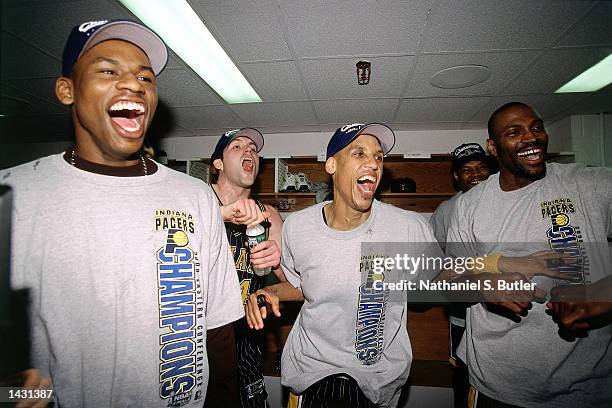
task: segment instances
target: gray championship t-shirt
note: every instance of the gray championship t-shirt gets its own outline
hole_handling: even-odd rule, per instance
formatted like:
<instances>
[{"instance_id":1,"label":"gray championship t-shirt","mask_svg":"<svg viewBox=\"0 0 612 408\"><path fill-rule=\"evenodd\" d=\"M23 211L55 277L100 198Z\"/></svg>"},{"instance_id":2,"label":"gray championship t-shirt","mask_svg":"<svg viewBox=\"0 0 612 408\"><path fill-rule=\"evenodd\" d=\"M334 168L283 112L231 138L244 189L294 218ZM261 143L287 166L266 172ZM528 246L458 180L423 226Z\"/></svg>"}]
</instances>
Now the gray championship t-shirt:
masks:
<instances>
[{"instance_id":1,"label":"gray championship t-shirt","mask_svg":"<svg viewBox=\"0 0 612 408\"><path fill-rule=\"evenodd\" d=\"M403 301L377 294L371 295L364 289L363 274L370 268L373 257L393 255L382 253L362 253L362 242L436 242L427 223L421 216L374 200L369 218L365 223L350 231L337 231L330 228L323 222L322 209L328 202L318 204L288 216L283 226L282 247L282 266L289 283L303 291L305 301L284 348L282 359L282 384L289 387L298 394L325 377L336 374L345 374L355 379L368 399L382 407L396 406L401 389L408 377L412 354L406 326L408 293L403 291ZM411 278L433 278L417 271ZM441 250L434 244L438 251L431 256L440 256Z\"/></svg>"},{"instance_id":2,"label":"gray championship t-shirt","mask_svg":"<svg viewBox=\"0 0 612 408\"><path fill-rule=\"evenodd\" d=\"M455 256L466 256L486 248L485 253L501 252L507 255L526 255L539 250L562 248L589 257L579 270L583 283L595 282L602 277L602 273L610 270L610 257L605 236L612 234L612 170L602 168L587 168L577 165L548 164L546 177L520 189L509 192L501 191L498 173L460 197L455 206L447 241L447 250ZM590 331L587 338L579 338L572 342L562 339L558 333L559 327L546 312L544 304L534 303L527 316L518 323L489 311L484 304L472 305L467 316L467 330L457 354L468 364L470 381L481 393L510 404L529 407L596 407L612 405L612 325ZM548 291L555 283L550 278L535 277L538 286Z\"/></svg>"},{"instance_id":3,"label":"gray championship t-shirt","mask_svg":"<svg viewBox=\"0 0 612 408\"><path fill-rule=\"evenodd\" d=\"M235 321L244 315L239 287L219 208L210 188L200 181L160 165L157 173L144 177L113 177L82 171L65 162L61 155L55 155L0 172L0 182L14 188L11 283L14 290L28 289L31 302L33 364L52 379L57 404L63 407L137 407L202 406L207 391L208 373L206 331Z\"/></svg>"}]
</instances>

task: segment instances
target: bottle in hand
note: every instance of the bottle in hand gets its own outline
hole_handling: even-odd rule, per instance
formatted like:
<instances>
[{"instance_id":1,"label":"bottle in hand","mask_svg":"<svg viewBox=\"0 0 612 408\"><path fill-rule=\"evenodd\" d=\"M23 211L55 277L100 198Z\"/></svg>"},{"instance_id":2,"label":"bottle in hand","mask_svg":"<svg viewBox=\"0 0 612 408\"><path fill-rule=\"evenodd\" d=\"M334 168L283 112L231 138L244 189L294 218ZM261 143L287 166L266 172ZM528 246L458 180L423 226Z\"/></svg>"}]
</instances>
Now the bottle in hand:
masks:
<instances>
[{"instance_id":1,"label":"bottle in hand","mask_svg":"<svg viewBox=\"0 0 612 408\"><path fill-rule=\"evenodd\" d=\"M260 224L259 224L250 228L247 228L246 233L248 240L249 248L253 248L255 246L259 243L264 241L267 239L266 232L265 228ZM254 273L258 276L265 276L271 272L271 267L261 269L253 267Z\"/></svg>"}]
</instances>

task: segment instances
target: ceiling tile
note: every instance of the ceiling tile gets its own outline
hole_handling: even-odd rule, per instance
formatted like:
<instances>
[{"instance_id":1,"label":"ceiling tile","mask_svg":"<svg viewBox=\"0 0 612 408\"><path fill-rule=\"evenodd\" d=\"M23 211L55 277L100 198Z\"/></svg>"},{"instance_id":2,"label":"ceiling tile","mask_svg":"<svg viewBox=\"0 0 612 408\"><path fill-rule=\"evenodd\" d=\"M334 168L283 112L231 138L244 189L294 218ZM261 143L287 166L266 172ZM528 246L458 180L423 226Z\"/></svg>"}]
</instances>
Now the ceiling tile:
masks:
<instances>
[{"instance_id":1,"label":"ceiling tile","mask_svg":"<svg viewBox=\"0 0 612 408\"><path fill-rule=\"evenodd\" d=\"M501 94L507 94L552 93L573 78L604 58L612 52L612 47L605 48L563 49L557 49L551 50L542 56L532 65L510 84L506 88L502 89Z\"/></svg>"},{"instance_id":2,"label":"ceiling tile","mask_svg":"<svg viewBox=\"0 0 612 408\"><path fill-rule=\"evenodd\" d=\"M283 133L313 133L330 130L328 129L322 129L326 126L315 125L301 124L293 124L286 126L272 126L258 127L258 130L260 130L264 136L268 134ZM332 130L330 131L335 131L335 128Z\"/></svg>"},{"instance_id":3,"label":"ceiling tile","mask_svg":"<svg viewBox=\"0 0 612 408\"><path fill-rule=\"evenodd\" d=\"M183 69L187 69L187 67L185 63L175 54L173 50L169 48L168 51L169 52L167 65L166 65L165 69L172 69L176 68Z\"/></svg>"},{"instance_id":4,"label":"ceiling tile","mask_svg":"<svg viewBox=\"0 0 612 408\"><path fill-rule=\"evenodd\" d=\"M366 59L372 63L370 83L362 86L358 85L355 64L359 60L355 58L347 59L333 59L307 60L298 62L311 98L316 99L359 98L382 97L399 97L403 87L414 63L414 57L378 57Z\"/></svg>"},{"instance_id":5,"label":"ceiling tile","mask_svg":"<svg viewBox=\"0 0 612 408\"><path fill-rule=\"evenodd\" d=\"M61 70L61 65L59 59L55 59L22 41L10 34L0 30L1 36L1 73L0 77L3 79L52 77L57 76Z\"/></svg>"},{"instance_id":6,"label":"ceiling tile","mask_svg":"<svg viewBox=\"0 0 612 408\"><path fill-rule=\"evenodd\" d=\"M322 101L314 101L313 104L318 117L323 124L335 124L340 125L350 123L362 123L377 122L388 123L392 120L392 116L398 103L398 99L366 99L364 100L344 100Z\"/></svg>"},{"instance_id":7,"label":"ceiling tile","mask_svg":"<svg viewBox=\"0 0 612 408\"><path fill-rule=\"evenodd\" d=\"M40 97L38 95L42 96L49 91L46 88L48 84L48 80L34 79L29 80L14 80L2 82L2 114L34 115L41 114L63 114L68 113L70 109L60 104L56 99L55 101ZM52 96L48 95L49 99Z\"/></svg>"},{"instance_id":8,"label":"ceiling tile","mask_svg":"<svg viewBox=\"0 0 612 408\"><path fill-rule=\"evenodd\" d=\"M63 110L49 113L65 113L68 109L66 108L60 103L55 94L55 87L56 77L50 78L37 78L21 79L7 80L2 82L3 87L9 87L11 94L15 95L22 92L31 95L37 99L46 101L50 104L60 108Z\"/></svg>"},{"instance_id":9,"label":"ceiling tile","mask_svg":"<svg viewBox=\"0 0 612 408\"><path fill-rule=\"evenodd\" d=\"M533 51L525 52L491 53L457 54L433 55L420 55L414 74L411 79L408 89L403 96L408 97L455 96L486 95L494 95L501 89L525 67L534 60L538 53ZM484 82L466 88L454 89L443 89L435 87L429 83L430 78L440 70L459 65L480 65L488 67L492 75Z\"/></svg>"},{"instance_id":10,"label":"ceiling tile","mask_svg":"<svg viewBox=\"0 0 612 408\"><path fill-rule=\"evenodd\" d=\"M612 86L608 86L607 91L591 94L577 103L577 104L570 107L568 111L565 112L566 115L573 114L596 114L604 112L608 113L612 113Z\"/></svg>"},{"instance_id":11,"label":"ceiling tile","mask_svg":"<svg viewBox=\"0 0 612 408\"><path fill-rule=\"evenodd\" d=\"M177 125L189 130L212 128L236 128L246 126L239 117L226 106L207 106L205 107L186 107L170 109L172 118Z\"/></svg>"},{"instance_id":12,"label":"ceiling tile","mask_svg":"<svg viewBox=\"0 0 612 408\"><path fill-rule=\"evenodd\" d=\"M288 31L290 40L298 57L304 57L397 54L413 54L417 51L421 34L425 25L432 1L428 0L417 0L409 2L396 0L392 1L359 0L349 1L313 1L294 0L278 2Z\"/></svg>"},{"instance_id":13,"label":"ceiling tile","mask_svg":"<svg viewBox=\"0 0 612 408\"><path fill-rule=\"evenodd\" d=\"M256 60L286 59L291 57L290 53L280 28L272 2L252 0L244 0L232 1L219 0L211 1L191 2L194 9L207 26L236 62Z\"/></svg>"},{"instance_id":14,"label":"ceiling tile","mask_svg":"<svg viewBox=\"0 0 612 408\"><path fill-rule=\"evenodd\" d=\"M422 50L426 52L495 50L546 48L559 37L565 29L580 17L594 3L587 1L556 0L553 4L548 0L484 1L480 0L452 0L443 4L434 15Z\"/></svg>"},{"instance_id":15,"label":"ceiling tile","mask_svg":"<svg viewBox=\"0 0 612 408\"><path fill-rule=\"evenodd\" d=\"M189 70L167 69L160 74L158 78L158 91L159 99L174 107L212 105L219 105L223 103L217 95L208 86L205 82Z\"/></svg>"},{"instance_id":16,"label":"ceiling tile","mask_svg":"<svg viewBox=\"0 0 612 408\"><path fill-rule=\"evenodd\" d=\"M489 99L488 97L472 97L470 98L438 98L416 99L402 99L398 110L393 122L425 123L428 122L464 122L470 119Z\"/></svg>"},{"instance_id":17,"label":"ceiling tile","mask_svg":"<svg viewBox=\"0 0 612 408\"><path fill-rule=\"evenodd\" d=\"M296 67L294 62L290 61L288 62L260 63L251 63L242 65L242 70L249 79L252 85L264 102L271 102L293 100L306 100L306 95Z\"/></svg>"},{"instance_id":18,"label":"ceiling tile","mask_svg":"<svg viewBox=\"0 0 612 408\"><path fill-rule=\"evenodd\" d=\"M111 0L83 0L76 2L49 1L37 3L34 10L32 5L24 2L18 6L3 8L3 28L56 57L59 62L66 41L72 27L83 22L88 21L105 19L134 18L130 13Z\"/></svg>"},{"instance_id":19,"label":"ceiling tile","mask_svg":"<svg viewBox=\"0 0 612 408\"><path fill-rule=\"evenodd\" d=\"M314 124L316 121L311 104L308 102L287 102L283 103L264 103L242 104L231 105L231 109L235 112L246 122L248 126L273 126L299 124Z\"/></svg>"},{"instance_id":20,"label":"ceiling tile","mask_svg":"<svg viewBox=\"0 0 612 408\"><path fill-rule=\"evenodd\" d=\"M556 94L552 95L525 95L503 96L491 98L490 101L483 106L474 117L470 119L470 122L487 122L491 114L497 109L506 103L515 101L525 103L533 108L546 120L554 120L558 119L558 115L587 96L584 94Z\"/></svg>"},{"instance_id":21,"label":"ceiling tile","mask_svg":"<svg viewBox=\"0 0 612 408\"><path fill-rule=\"evenodd\" d=\"M612 21L612 2L601 2L597 5L569 32L560 39L556 46L573 46L596 45L612 45L612 24L609 23Z\"/></svg>"}]
</instances>

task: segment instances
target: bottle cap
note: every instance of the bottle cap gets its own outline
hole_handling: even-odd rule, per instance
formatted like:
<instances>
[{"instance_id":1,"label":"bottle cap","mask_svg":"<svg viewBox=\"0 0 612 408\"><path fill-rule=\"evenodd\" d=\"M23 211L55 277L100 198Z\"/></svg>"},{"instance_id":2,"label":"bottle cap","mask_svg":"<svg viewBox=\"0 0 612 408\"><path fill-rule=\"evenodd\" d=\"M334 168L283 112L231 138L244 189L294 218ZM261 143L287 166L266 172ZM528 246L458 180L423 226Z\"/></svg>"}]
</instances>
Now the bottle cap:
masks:
<instances>
[{"instance_id":1,"label":"bottle cap","mask_svg":"<svg viewBox=\"0 0 612 408\"><path fill-rule=\"evenodd\" d=\"M246 235L249 236L256 236L261 235L265 233L265 228L260 224L259 224L252 227L246 229Z\"/></svg>"}]
</instances>

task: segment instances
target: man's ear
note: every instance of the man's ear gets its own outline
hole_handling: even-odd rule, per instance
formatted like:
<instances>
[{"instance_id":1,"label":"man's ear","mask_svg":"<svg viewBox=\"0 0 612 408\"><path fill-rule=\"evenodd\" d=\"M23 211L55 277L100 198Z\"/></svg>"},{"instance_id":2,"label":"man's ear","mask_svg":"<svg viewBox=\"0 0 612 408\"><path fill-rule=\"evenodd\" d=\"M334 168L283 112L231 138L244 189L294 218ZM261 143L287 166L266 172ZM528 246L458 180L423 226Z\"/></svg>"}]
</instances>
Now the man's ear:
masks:
<instances>
[{"instance_id":1,"label":"man's ear","mask_svg":"<svg viewBox=\"0 0 612 408\"><path fill-rule=\"evenodd\" d=\"M458 175L456 171L453 172L453 177L456 182L458 182Z\"/></svg>"},{"instance_id":2,"label":"man's ear","mask_svg":"<svg viewBox=\"0 0 612 408\"><path fill-rule=\"evenodd\" d=\"M213 162L213 167L219 171L223 171L223 163L221 159L215 159Z\"/></svg>"},{"instance_id":3,"label":"man's ear","mask_svg":"<svg viewBox=\"0 0 612 408\"><path fill-rule=\"evenodd\" d=\"M325 164L325 168L327 173L331 175L333 175L336 171L336 159L333 157L329 157L331 158L328 158Z\"/></svg>"},{"instance_id":4,"label":"man's ear","mask_svg":"<svg viewBox=\"0 0 612 408\"><path fill-rule=\"evenodd\" d=\"M72 79L62 76L56 80L55 86L55 90L56 96L61 103L68 106L74 104L74 85Z\"/></svg>"},{"instance_id":5,"label":"man's ear","mask_svg":"<svg viewBox=\"0 0 612 408\"><path fill-rule=\"evenodd\" d=\"M487 148L489 152L492 156L497 157L497 153L494 141L493 140L489 138L488 140L487 138Z\"/></svg>"}]
</instances>

